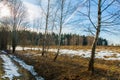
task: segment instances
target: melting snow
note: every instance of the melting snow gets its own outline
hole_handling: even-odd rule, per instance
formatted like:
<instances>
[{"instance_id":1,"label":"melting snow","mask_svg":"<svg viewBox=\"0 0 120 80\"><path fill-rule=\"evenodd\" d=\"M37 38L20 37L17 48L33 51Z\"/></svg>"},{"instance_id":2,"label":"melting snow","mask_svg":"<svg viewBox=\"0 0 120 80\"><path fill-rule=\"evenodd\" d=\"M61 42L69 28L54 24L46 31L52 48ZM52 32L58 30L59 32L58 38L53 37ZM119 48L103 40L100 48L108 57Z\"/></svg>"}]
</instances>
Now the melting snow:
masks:
<instances>
[{"instance_id":1,"label":"melting snow","mask_svg":"<svg viewBox=\"0 0 120 80\"><path fill-rule=\"evenodd\" d=\"M116 53L111 51L104 50L106 51L102 51L96 52L95 56L96 55L95 57L100 59L111 60L120 60L120 53ZM76 51L78 50L74 51L76 50L61 50L60 53L63 54L67 54L78 55L82 57L87 58L91 56L91 51L86 51L80 50Z\"/></svg>"},{"instance_id":2,"label":"melting snow","mask_svg":"<svg viewBox=\"0 0 120 80\"><path fill-rule=\"evenodd\" d=\"M6 54L7 54L7 52L3 50L2 49L1 53Z\"/></svg>"},{"instance_id":3,"label":"melting snow","mask_svg":"<svg viewBox=\"0 0 120 80\"><path fill-rule=\"evenodd\" d=\"M22 60L21 60L15 56L11 55L10 56L12 59L13 57L13 61L14 60L20 64L21 66L29 71L30 71L30 72L34 77L35 75L36 80L44 80L42 77L38 76L36 75L38 75L35 71L33 66L28 65Z\"/></svg>"},{"instance_id":4,"label":"melting snow","mask_svg":"<svg viewBox=\"0 0 120 80\"><path fill-rule=\"evenodd\" d=\"M97 55L94 57L107 60L120 60L120 53L113 52L111 51L106 50L97 52L96 53L95 55ZM67 54L71 56L77 55L82 57L87 58L91 56L91 51L89 50L84 51L86 50L73 50L65 49L61 49L60 52L60 54ZM49 51L53 52L57 52L57 49L49 49ZM17 50L22 50L22 46L21 48L20 46L15 49ZM33 48L35 50L43 50L40 48ZM27 47L25 47L24 50L30 49L32 48ZM37 55L38 56L41 54L35 54L35 57Z\"/></svg>"},{"instance_id":5,"label":"melting snow","mask_svg":"<svg viewBox=\"0 0 120 80\"><path fill-rule=\"evenodd\" d=\"M100 59L111 60L120 60L120 53L113 52L111 51L106 50L102 51L96 52L95 56L96 55L95 57ZM87 58L91 56L91 51L89 50L84 51L86 50L73 50L65 49L61 49L60 52L60 54L66 54L72 56L77 55L82 57ZM57 49L49 49L49 51L53 52L57 52Z\"/></svg>"},{"instance_id":6,"label":"melting snow","mask_svg":"<svg viewBox=\"0 0 120 80\"><path fill-rule=\"evenodd\" d=\"M0 55L0 56L4 62L3 65L5 73L5 75L1 78L6 78L7 77L11 80L13 80L13 77L16 76L17 77L21 75L18 73L18 68L17 67L11 60L7 55Z\"/></svg>"},{"instance_id":7,"label":"melting snow","mask_svg":"<svg viewBox=\"0 0 120 80\"><path fill-rule=\"evenodd\" d=\"M35 50L43 50L41 48L37 48L33 47L33 48L28 47L24 47L24 50L32 50L30 49ZM16 50L23 50L23 47L19 46L18 47L17 45ZM11 48L12 50L12 47Z\"/></svg>"}]
</instances>

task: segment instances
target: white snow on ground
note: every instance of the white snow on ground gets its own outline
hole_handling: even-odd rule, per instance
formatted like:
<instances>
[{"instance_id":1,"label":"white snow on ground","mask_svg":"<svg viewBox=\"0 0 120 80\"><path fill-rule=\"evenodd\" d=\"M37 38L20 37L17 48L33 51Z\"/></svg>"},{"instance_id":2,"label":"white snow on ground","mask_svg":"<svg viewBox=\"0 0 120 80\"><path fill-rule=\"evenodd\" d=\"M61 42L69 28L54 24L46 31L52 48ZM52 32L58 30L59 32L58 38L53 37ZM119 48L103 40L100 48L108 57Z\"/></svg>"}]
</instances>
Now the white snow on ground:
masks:
<instances>
[{"instance_id":1,"label":"white snow on ground","mask_svg":"<svg viewBox=\"0 0 120 80\"><path fill-rule=\"evenodd\" d=\"M96 52L95 57L100 59L111 60L120 60L120 53L113 52L111 51L106 50L102 51ZM60 52L60 54L66 54L73 55L77 55L82 57L87 58L91 56L91 51L90 50L86 51L82 50L71 50L65 49L61 49ZM53 49L53 51L54 51L54 50ZM56 51L55 50L55 52L56 52Z\"/></svg>"},{"instance_id":2,"label":"white snow on ground","mask_svg":"<svg viewBox=\"0 0 120 80\"><path fill-rule=\"evenodd\" d=\"M41 77L39 76L36 75L38 75L35 71L33 66L29 65L28 65L22 60L21 60L15 56L11 55L10 56L11 58L17 62L24 68L30 72L34 77L35 75L36 80L45 80Z\"/></svg>"},{"instance_id":3,"label":"white snow on ground","mask_svg":"<svg viewBox=\"0 0 120 80\"><path fill-rule=\"evenodd\" d=\"M106 50L102 51L96 52L95 57L100 59L111 60L120 60L120 53L115 52ZM73 50L65 49L61 49L60 52L60 56L62 54L66 54L72 56L73 56L77 55L85 58L89 58L91 55L91 51L89 50L84 51L86 50ZM49 51L53 52L57 52L57 49L49 49Z\"/></svg>"},{"instance_id":4,"label":"white snow on ground","mask_svg":"<svg viewBox=\"0 0 120 80\"><path fill-rule=\"evenodd\" d=\"M2 49L1 53L6 54L7 54L7 52L3 50Z\"/></svg>"},{"instance_id":5,"label":"white snow on ground","mask_svg":"<svg viewBox=\"0 0 120 80\"><path fill-rule=\"evenodd\" d=\"M95 57L100 59L111 60L120 60L120 53L115 52L106 50L102 51L96 52ZM86 50L73 50L65 49L61 49L60 52L60 56L62 54L66 54L72 56L73 56L77 55L85 58L89 58L91 55L91 51L89 50L84 51ZM57 49L49 49L49 51L53 52L57 52Z\"/></svg>"},{"instance_id":6,"label":"white snow on ground","mask_svg":"<svg viewBox=\"0 0 120 80\"><path fill-rule=\"evenodd\" d=\"M28 47L24 47L24 50L32 50L30 49L35 50L43 50L41 48L37 48L33 47L34 48ZM16 50L23 50L23 47L19 46L18 47L17 45ZM11 48L12 50L12 47Z\"/></svg>"},{"instance_id":7,"label":"white snow on ground","mask_svg":"<svg viewBox=\"0 0 120 80\"><path fill-rule=\"evenodd\" d=\"M5 73L5 75L1 78L6 78L6 77L10 79L8 80L13 80L13 77L16 77L14 76L19 77L20 75L18 72L18 68L17 67L11 60L7 55L1 54L0 56L4 62L3 65Z\"/></svg>"},{"instance_id":8,"label":"white snow on ground","mask_svg":"<svg viewBox=\"0 0 120 80\"><path fill-rule=\"evenodd\" d=\"M111 60L120 60L120 53L115 52L106 50L101 51L97 52L96 51L96 56L95 57L100 59ZM77 55L82 57L87 58L91 56L91 51L89 50L84 51L86 50L73 50L65 49L61 49L60 52L60 54L67 54L71 56ZM53 52L57 52L57 49L49 49L49 51ZM42 50L42 48L32 48L34 50ZM21 48L20 46L15 49L17 50L22 50L22 46ZM30 48L30 47L25 47L24 50L32 49ZM35 57L37 55L38 56L41 54L35 54ZM28 53L27 55L29 55ZM33 53L33 55L34 55L34 54Z\"/></svg>"},{"instance_id":9,"label":"white snow on ground","mask_svg":"<svg viewBox=\"0 0 120 80\"><path fill-rule=\"evenodd\" d=\"M113 51L109 51L105 50L107 51L101 51L96 53L96 58L101 58L107 60L120 60L120 53L112 52Z\"/></svg>"}]
</instances>

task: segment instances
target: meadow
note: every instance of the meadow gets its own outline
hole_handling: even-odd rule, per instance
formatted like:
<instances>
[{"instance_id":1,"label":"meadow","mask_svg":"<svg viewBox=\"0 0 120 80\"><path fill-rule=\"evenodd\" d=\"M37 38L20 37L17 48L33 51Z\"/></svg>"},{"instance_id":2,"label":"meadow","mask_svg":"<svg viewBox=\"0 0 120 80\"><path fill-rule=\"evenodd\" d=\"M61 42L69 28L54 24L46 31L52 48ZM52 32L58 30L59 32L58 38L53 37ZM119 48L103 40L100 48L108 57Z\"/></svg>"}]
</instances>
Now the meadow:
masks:
<instances>
[{"instance_id":1,"label":"meadow","mask_svg":"<svg viewBox=\"0 0 120 80\"><path fill-rule=\"evenodd\" d=\"M90 58L84 58L80 56L75 55L71 57L69 54L65 54L59 55L57 60L54 63L53 59L55 55L55 52L47 52L46 56L44 56L44 57L40 55L41 52L37 50L26 50L24 51L17 51L15 55L19 57L25 61L27 63L34 66L37 73L43 77L44 77L45 80L119 80L120 78L120 68L119 70L120 64L120 60L110 60L100 59L96 58L95 61L95 71L94 75L91 75L91 72L88 71L88 63ZM102 51L106 50L116 52L119 54L120 54L120 51L119 46L113 47L115 46L98 46L97 49L97 51L104 50ZM62 46L61 48L63 49L76 50L90 50L90 46ZM50 47L53 49L56 47L54 46Z\"/></svg>"}]
</instances>

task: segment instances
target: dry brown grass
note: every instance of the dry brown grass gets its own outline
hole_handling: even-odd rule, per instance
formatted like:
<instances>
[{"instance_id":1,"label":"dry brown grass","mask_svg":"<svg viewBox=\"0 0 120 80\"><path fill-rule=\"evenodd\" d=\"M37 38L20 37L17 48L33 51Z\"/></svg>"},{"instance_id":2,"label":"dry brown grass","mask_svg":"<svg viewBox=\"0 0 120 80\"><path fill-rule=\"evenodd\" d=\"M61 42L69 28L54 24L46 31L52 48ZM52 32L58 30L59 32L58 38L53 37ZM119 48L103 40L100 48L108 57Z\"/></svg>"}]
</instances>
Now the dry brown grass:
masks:
<instances>
[{"instance_id":1,"label":"dry brown grass","mask_svg":"<svg viewBox=\"0 0 120 80\"><path fill-rule=\"evenodd\" d=\"M0 57L0 79L4 74L2 73L4 73L3 69L2 65L3 67L2 60Z\"/></svg>"},{"instance_id":2,"label":"dry brown grass","mask_svg":"<svg viewBox=\"0 0 120 80\"><path fill-rule=\"evenodd\" d=\"M26 51L28 52L23 53L25 52L18 52L18 54L15 54L20 57L24 60L29 64L30 64L34 66L36 71L39 72L37 73L46 79L44 80L120 80L120 61L109 61L98 59L96 59L95 66L95 72L94 76L91 76L91 74L88 70L87 72L88 64L89 59L87 58L82 58L77 56L71 57L67 55L60 55L55 63L54 61L53 63L53 59L54 55L51 53L49 53L46 57L36 56L26 56L22 54L25 53L23 54L28 53L35 53L35 51L31 52L33 51Z\"/></svg>"},{"instance_id":3,"label":"dry brown grass","mask_svg":"<svg viewBox=\"0 0 120 80\"><path fill-rule=\"evenodd\" d=\"M120 53L120 46L97 46L96 50L97 48L97 51L105 50L109 50L113 51L118 52ZM63 49L67 49L80 50L91 50L91 46L64 46L60 47ZM54 45L53 49L55 47Z\"/></svg>"},{"instance_id":4,"label":"dry brown grass","mask_svg":"<svg viewBox=\"0 0 120 80\"><path fill-rule=\"evenodd\" d=\"M119 52L120 54L120 46L97 46L97 51L106 50L110 50L115 52ZM79 50L91 50L91 46L61 46L61 49L66 49ZM51 49L56 49L58 47L56 46L50 46ZM37 48L38 47L39 46L32 46ZM39 47L42 48L40 45ZM29 47L29 46L28 45L28 47Z\"/></svg>"}]
</instances>

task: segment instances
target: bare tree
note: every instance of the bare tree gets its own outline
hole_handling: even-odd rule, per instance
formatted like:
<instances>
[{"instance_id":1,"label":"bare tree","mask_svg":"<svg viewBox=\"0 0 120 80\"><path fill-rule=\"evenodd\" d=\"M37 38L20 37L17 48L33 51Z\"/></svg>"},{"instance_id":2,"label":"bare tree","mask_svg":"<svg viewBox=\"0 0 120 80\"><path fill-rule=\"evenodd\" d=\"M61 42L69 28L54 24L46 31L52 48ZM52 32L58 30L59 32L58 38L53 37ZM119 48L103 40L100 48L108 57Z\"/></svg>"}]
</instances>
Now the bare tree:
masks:
<instances>
[{"instance_id":1,"label":"bare tree","mask_svg":"<svg viewBox=\"0 0 120 80\"><path fill-rule=\"evenodd\" d=\"M44 55L46 51L45 52L46 48L46 45L47 41L46 43L47 39L47 35L49 22L50 9L50 0L47 0L47 7L46 11L44 10L42 5L41 4L41 0L40 3L40 8L43 12L43 13L45 16L45 30L42 44L42 56L44 56Z\"/></svg>"},{"instance_id":2,"label":"bare tree","mask_svg":"<svg viewBox=\"0 0 120 80\"><path fill-rule=\"evenodd\" d=\"M60 52L61 40L61 35L63 27L69 22L70 18L74 15L76 11L76 7L78 7L78 5L76 6L72 6L71 4L72 0L66 1L68 0L60 0L58 1L58 5L59 9L58 7L59 10L58 15L60 15L58 19L58 22L59 26L58 24L59 28L58 38L57 51L57 52L54 58L54 60L55 62ZM67 17L68 17L68 18L67 19Z\"/></svg>"},{"instance_id":3,"label":"bare tree","mask_svg":"<svg viewBox=\"0 0 120 80\"><path fill-rule=\"evenodd\" d=\"M60 27L58 40L58 47L56 55L54 59L54 62L57 58L60 50L61 42L61 35L63 24L63 16L64 4L65 0L60 0L61 2L60 8L61 6L60 11L61 11L60 16Z\"/></svg>"},{"instance_id":4,"label":"bare tree","mask_svg":"<svg viewBox=\"0 0 120 80\"><path fill-rule=\"evenodd\" d=\"M7 2L11 10L11 13L10 24L12 28L12 52L15 53L15 49L17 45L17 38L18 40L17 36L18 38L17 34L17 30L19 30L23 25L24 27L24 25L26 22L26 16L25 18L26 14L26 9L23 4L21 0L8 0Z\"/></svg>"},{"instance_id":5,"label":"bare tree","mask_svg":"<svg viewBox=\"0 0 120 80\"><path fill-rule=\"evenodd\" d=\"M93 27L89 26L88 29L88 30L91 34L95 35L94 38L94 39L91 50L91 57L89 63L88 70L92 72L92 74L94 73L94 69L95 55L97 43L98 39L100 35L101 30L102 31L113 32L107 29L110 29L110 27L114 26L118 24L119 23L114 20L118 18L117 12L118 14L118 9L113 12L110 10L113 10L115 8L116 0L109 0L111 1L105 0L96 0L98 1L94 0L88 0L86 4L87 4L87 10L84 12L80 11L78 12L84 16L86 16L92 26ZM95 10L96 10L97 14L96 15L94 11ZM94 9L93 8L97 8L96 9L92 10ZM93 16L94 13L94 18Z\"/></svg>"},{"instance_id":6,"label":"bare tree","mask_svg":"<svg viewBox=\"0 0 120 80\"><path fill-rule=\"evenodd\" d=\"M89 19L90 21L96 29L96 32L94 40L92 45L91 56L89 63L89 65L88 70L93 72L92 73L93 75L94 71L94 61L96 49L98 39L102 28L101 27L103 26L104 22L109 22L109 24L113 24L116 25L116 23L114 19L117 18L118 18L116 14L116 10L115 13L112 14L109 18L110 19L105 20L107 19L104 19L103 15L104 17L104 12L108 10L110 7L111 6L115 3L116 0L111 0L110 3L106 4L105 3L106 2L108 1L105 0L101 1L103 0L98 0L97 4L98 6L98 8L97 13L98 11L97 16L97 24L95 25L92 21L89 15ZM90 7L90 2L89 4L89 9ZM105 8L104 5L104 4L105 4ZM90 15L90 12L89 13Z\"/></svg>"},{"instance_id":7,"label":"bare tree","mask_svg":"<svg viewBox=\"0 0 120 80\"><path fill-rule=\"evenodd\" d=\"M98 20L96 31L96 35L94 41L92 45L91 58L89 62L89 66L88 70L92 71L93 74L94 70L94 65L95 51L96 47L98 38L99 38L100 31L101 25L101 0L98 0L98 18L97 22ZM90 20L91 22L91 19Z\"/></svg>"}]
</instances>

